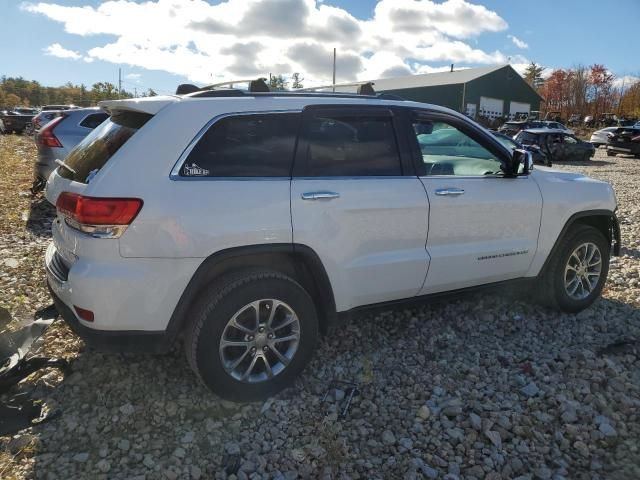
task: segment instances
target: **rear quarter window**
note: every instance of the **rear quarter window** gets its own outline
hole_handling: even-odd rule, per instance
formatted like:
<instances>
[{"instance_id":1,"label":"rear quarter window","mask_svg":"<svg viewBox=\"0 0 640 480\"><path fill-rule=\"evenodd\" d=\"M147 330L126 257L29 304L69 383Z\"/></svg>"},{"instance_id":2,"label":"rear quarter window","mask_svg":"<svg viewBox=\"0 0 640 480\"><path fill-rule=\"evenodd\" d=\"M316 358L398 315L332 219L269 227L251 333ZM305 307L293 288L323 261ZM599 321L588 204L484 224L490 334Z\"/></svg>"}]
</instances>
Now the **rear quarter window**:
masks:
<instances>
[{"instance_id":1,"label":"rear quarter window","mask_svg":"<svg viewBox=\"0 0 640 480\"><path fill-rule=\"evenodd\" d=\"M197 142L180 169L180 177L290 177L300 118L300 113L266 113L264 114L236 115L223 118L213 123Z\"/></svg>"},{"instance_id":2,"label":"rear quarter window","mask_svg":"<svg viewBox=\"0 0 640 480\"><path fill-rule=\"evenodd\" d=\"M137 112L116 112L107 120L103 122L81 141L69 154L64 161L64 166L58 167L58 174L64 178L81 183L88 183L93 177L109 160L153 115Z\"/></svg>"}]
</instances>

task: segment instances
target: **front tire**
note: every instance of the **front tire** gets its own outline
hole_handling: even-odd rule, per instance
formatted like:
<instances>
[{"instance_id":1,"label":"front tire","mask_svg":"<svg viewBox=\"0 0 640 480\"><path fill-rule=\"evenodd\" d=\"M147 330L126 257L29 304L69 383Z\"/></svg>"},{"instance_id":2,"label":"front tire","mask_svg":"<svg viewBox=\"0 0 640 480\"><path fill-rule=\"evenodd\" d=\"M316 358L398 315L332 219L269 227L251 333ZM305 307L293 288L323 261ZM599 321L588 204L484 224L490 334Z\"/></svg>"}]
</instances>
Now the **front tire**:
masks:
<instances>
[{"instance_id":1,"label":"front tire","mask_svg":"<svg viewBox=\"0 0 640 480\"><path fill-rule=\"evenodd\" d=\"M302 286L290 277L274 271L245 271L223 277L210 292L204 294L194 312L194 320L189 327L185 340L185 348L188 360L192 368L207 387L223 398L234 401L256 401L268 397L289 386L304 368L312 356L319 336L317 313L312 299Z\"/></svg>"},{"instance_id":2,"label":"front tire","mask_svg":"<svg viewBox=\"0 0 640 480\"><path fill-rule=\"evenodd\" d=\"M565 312L576 313L590 306L600 295L608 274L610 255L610 246L606 239L599 230L587 225L579 225L571 228L560 242L557 250L553 255L544 273L540 278L543 303L554 306Z\"/></svg>"}]
</instances>

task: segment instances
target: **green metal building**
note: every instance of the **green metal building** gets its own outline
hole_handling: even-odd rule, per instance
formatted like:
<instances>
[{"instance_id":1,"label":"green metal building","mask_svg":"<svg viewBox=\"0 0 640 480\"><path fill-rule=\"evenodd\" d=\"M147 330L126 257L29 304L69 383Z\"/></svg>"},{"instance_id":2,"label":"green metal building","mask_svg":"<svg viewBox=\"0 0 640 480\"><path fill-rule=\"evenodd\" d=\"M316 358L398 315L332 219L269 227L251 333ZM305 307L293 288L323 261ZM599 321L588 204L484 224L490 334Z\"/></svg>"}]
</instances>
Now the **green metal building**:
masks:
<instances>
[{"instance_id":1,"label":"green metal building","mask_svg":"<svg viewBox=\"0 0 640 480\"><path fill-rule=\"evenodd\" d=\"M543 99L510 65L453 70L453 65L451 71L375 80L374 87L376 91L394 94L406 99L416 101L444 106L466 114L473 118L483 116L489 119L504 117L512 118L518 113L540 110L540 104Z\"/></svg>"}]
</instances>

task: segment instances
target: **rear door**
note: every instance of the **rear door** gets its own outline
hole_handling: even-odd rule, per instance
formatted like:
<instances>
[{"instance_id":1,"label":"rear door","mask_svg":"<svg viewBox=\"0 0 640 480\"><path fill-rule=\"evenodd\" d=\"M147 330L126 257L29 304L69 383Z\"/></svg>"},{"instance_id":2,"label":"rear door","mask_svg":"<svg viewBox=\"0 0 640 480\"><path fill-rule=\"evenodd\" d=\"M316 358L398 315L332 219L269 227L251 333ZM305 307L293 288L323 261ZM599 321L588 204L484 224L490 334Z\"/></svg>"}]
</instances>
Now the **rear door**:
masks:
<instances>
[{"instance_id":1,"label":"rear door","mask_svg":"<svg viewBox=\"0 0 640 480\"><path fill-rule=\"evenodd\" d=\"M425 247L427 235L429 207L424 187L413 171L405 140L397 137L398 118L392 109L381 107L332 106L307 108L304 113L303 127L297 150L291 188L291 207L294 243L307 245L318 253L326 269L333 288L337 309L341 311L358 306L415 296L421 288L430 262Z\"/></svg>"},{"instance_id":2,"label":"rear door","mask_svg":"<svg viewBox=\"0 0 640 480\"><path fill-rule=\"evenodd\" d=\"M577 161L582 160L587 150L576 138L571 135L563 134L563 138L562 141L564 149L564 159L571 161Z\"/></svg>"},{"instance_id":3,"label":"rear door","mask_svg":"<svg viewBox=\"0 0 640 480\"><path fill-rule=\"evenodd\" d=\"M542 206L541 194L535 181L528 176L505 178L504 170L509 154L497 141L460 118L445 114L418 111L408 127L413 132L416 166L421 172L420 178L426 189L430 205L429 230L427 249L431 260L428 274L421 295L458 289L525 276L536 252Z\"/></svg>"}]
</instances>

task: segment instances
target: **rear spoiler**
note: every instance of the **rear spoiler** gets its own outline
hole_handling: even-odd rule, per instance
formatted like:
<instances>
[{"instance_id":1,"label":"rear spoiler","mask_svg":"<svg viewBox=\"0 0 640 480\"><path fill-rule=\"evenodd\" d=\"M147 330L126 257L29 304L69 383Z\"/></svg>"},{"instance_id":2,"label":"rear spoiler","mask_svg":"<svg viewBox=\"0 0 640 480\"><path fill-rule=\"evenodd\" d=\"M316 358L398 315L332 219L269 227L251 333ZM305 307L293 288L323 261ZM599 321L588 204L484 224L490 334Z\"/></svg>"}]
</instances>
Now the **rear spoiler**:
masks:
<instances>
[{"instance_id":1,"label":"rear spoiler","mask_svg":"<svg viewBox=\"0 0 640 480\"><path fill-rule=\"evenodd\" d=\"M154 115L168 105L182 99L177 96L154 96L156 97L135 98L131 99L111 100L106 100L98 102L98 106L109 113L115 110L124 110Z\"/></svg>"}]
</instances>

